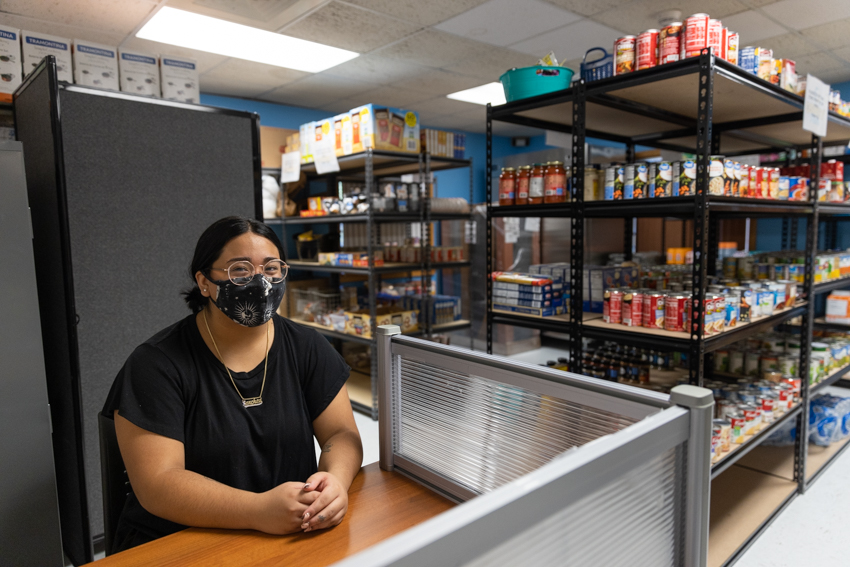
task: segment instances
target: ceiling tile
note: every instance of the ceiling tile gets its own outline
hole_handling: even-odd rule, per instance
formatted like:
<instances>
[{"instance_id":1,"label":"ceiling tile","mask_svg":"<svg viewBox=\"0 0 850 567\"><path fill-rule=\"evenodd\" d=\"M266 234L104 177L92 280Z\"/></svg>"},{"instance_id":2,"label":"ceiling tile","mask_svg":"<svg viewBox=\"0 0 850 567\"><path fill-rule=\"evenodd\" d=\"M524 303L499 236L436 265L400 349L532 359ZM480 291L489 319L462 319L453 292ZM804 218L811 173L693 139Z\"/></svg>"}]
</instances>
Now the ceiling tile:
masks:
<instances>
[{"instance_id":1,"label":"ceiling tile","mask_svg":"<svg viewBox=\"0 0 850 567\"><path fill-rule=\"evenodd\" d=\"M723 19L723 24L730 29L739 33L739 43L740 47L753 45L760 40L786 34L788 30L756 11L749 10Z\"/></svg>"},{"instance_id":2,"label":"ceiling tile","mask_svg":"<svg viewBox=\"0 0 850 567\"><path fill-rule=\"evenodd\" d=\"M418 91L425 93L445 95L482 85L481 79L437 69L429 69L413 78L396 82L395 84L401 87Z\"/></svg>"},{"instance_id":3,"label":"ceiling tile","mask_svg":"<svg viewBox=\"0 0 850 567\"><path fill-rule=\"evenodd\" d=\"M0 12L0 24L19 29L72 39L82 39L107 45L117 46L124 39L125 34L95 30L78 26L42 21Z\"/></svg>"},{"instance_id":4,"label":"ceiling tile","mask_svg":"<svg viewBox=\"0 0 850 567\"><path fill-rule=\"evenodd\" d=\"M546 0L550 3L561 7L574 13L585 16L590 16L610 9L619 7L632 1L633 0Z\"/></svg>"},{"instance_id":5,"label":"ceiling tile","mask_svg":"<svg viewBox=\"0 0 850 567\"><path fill-rule=\"evenodd\" d=\"M592 19L608 26L625 32L634 36L647 29L659 28L658 16L661 12L672 9L677 9L681 11L683 19L695 13L708 12L714 18L724 19L729 16L747 10L746 6L739 0L713 0L709 3L704 0L681 0L677 1L665 0L635 0L628 4L596 14ZM777 35L778 32L770 35Z\"/></svg>"},{"instance_id":6,"label":"ceiling tile","mask_svg":"<svg viewBox=\"0 0 850 567\"><path fill-rule=\"evenodd\" d=\"M547 51L536 56L524 54L510 49L495 47L488 47L483 50L465 54L462 59L446 67L445 70L482 79L482 83L498 81L500 76L509 69L520 67L535 65L540 56L546 55Z\"/></svg>"},{"instance_id":7,"label":"ceiling tile","mask_svg":"<svg viewBox=\"0 0 850 567\"><path fill-rule=\"evenodd\" d=\"M232 58L202 74L200 78L201 91L217 94L230 94L234 96L253 97L309 76L308 73Z\"/></svg>"},{"instance_id":8,"label":"ceiling tile","mask_svg":"<svg viewBox=\"0 0 850 567\"><path fill-rule=\"evenodd\" d=\"M432 97L433 95L408 89L404 89L393 86L383 86L378 88L362 93L350 98L352 108L358 106L365 104L379 104L407 110L416 110L416 104Z\"/></svg>"},{"instance_id":9,"label":"ceiling tile","mask_svg":"<svg viewBox=\"0 0 850 567\"><path fill-rule=\"evenodd\" d=\"M541 57L553 50L557 58L568 60L582 58L588 49L599 46L603 47L610 52L616 39L622 35L619 31L590 20L583 20L511 46L513 49Z\"/></svg>"},{"instance_id":10,"label":"ceiling tile","mask_svg":"<svg viewBox=\"0 0 850 567\"><path fill-rule=\"evenodd\" d=\"M464 130L458 125L469 123L468 121L460 121L457 117L444 115L428 118L422 118L421 121L422 125L427 128L447 129L458 130Z\"/></svg>"},{"instance_id":11,"label":"ceiling tile","mask_svg":"<svg viewBox=\"0 0 850 567\"><path fill-rule=\"evenodd\" d=\"M798 74L805 75L809 73L821 79L821 73L832 71L838 66L840 66L840 62L823 53L817 53L809 55L801 56L796 59L796 71Z\"/></svg>"},{"instance_id":12,"label":"ceiling tile","mask_svg":"<svg viewBox=\"0 0 850 567\"><path fill-rule=\"evenodd\" d=\"M293 83L263 94L260 98L274 102L315 108L348 99L352 99L352 103L347 108L352 108L358 105L353 99L362 93L374 89L375 84L338 77L323 73L306 77Z\"/></svg>"},{"instance_id":13,"label":"ceiling tile","mask_svg":"<svg viewBox=\"0 0 850 567\"><path fill-rule=\"evenodd\" d=\"M351 3L365 8L424 26L432 26L464 12L481 4L487 0L351 0L347 0Z\"/></svg>"},{"instance_id":14,"label":"ceiling tile","mask_svg":"<svg viewBox=\"0 0 850 567\"><path fill-rule=\"evenodd\" d=\"M325 72L336 76L380 84L390 84L400 80L412 78L428 70L428 68L402 61L383 58L373 55L364 55L332 68Z\"/></svg>"},{"instance_id":15,"label":"ceiling tile","mask_svg":"<svg viewBox=\"0 0 850 567\"><path fill-rule=\"evenodd\" d=\"M820 45L827 49L833 49L850 45L850 17L844 19L836 20L826 24L815 26L802 30L802 34L816 45Z\"/></svg>"},{"instance_id":16,"label":"ceiling tile","mask_svg":"<svg viewBox=\"0 0 850 567\"><path fill-rule=\"evenodd\" d=\"M846 66L838 66L828 70L821 71L819 78L830 85L846 82L850 79L850 69Z\"/></svg>"},{"instance_id":17,"label":"ceiling tile","mask_svg":"<svg viewBox=\"0 0 850 567\"><path fill-rule=\"evenodd\" d=\"M816 53L820 49L813 45L798 33L787 33L782 35L760 40L758 42L758 46L773 50L774 57L794 59L796 57Z\"/></svg>"},{"instance_id":18,"label":"ceiling tile","mask_svg":"<svg viewBox=\"0 0 850 567\"><path fill-rule=\"evenodd\" d=\"M479 41L501 46L506 46L579 20L582 17L539 0L489 0L489 1L440 24L437 29Z\"/></svg>"},{"instance_id":19,"label":"ceiling tile","mask_svg":"<svg viewBox=\"0 0 850 567\"><path fill-rule=\"evenodd\" d=\"M199 73L203 74L218 65L229 59L228 57L220 55L175 46L168 44L142 39L135 37L130 37L120 46L126 49L138 50L148 53L160 55L165 54L180 57L184 57L195 59L198 64Z\"/></svg>"},{"instance_id":20,"label":"ceiling tile","mask_svg":"<svg viewBox=\"0 0 850 567\"><path fill-rule=\"evenodd\" d=\"M147 0L84 0L68 1L56 0L44 1L22 0L3 0L0 4L0 11L62 24L72 25L105 32L121 34L125 36L133 31L139 23L154 10L155 4Z\"/></svg>"},{"instance_id":21,"label":"ceiling tile","mask_svg":"<svg viewBox=\"0 0 850 567\"><path fill-rule=\"evenodd\" d=\"M302 19L284 28L281 33L290 36L361 53L370 51L398 40L419 30L421 27L337 1L333 1Z\"/></svg>"},{"instance_id":22,"label":"ceiling tile","mask_svg":"<svg viewBox=\"0 0 850 567\"><path fill-rule=\"evenodd\" d=\"M425 30L380 50L374 53L381 57L408 62L434 68L443 68L457 61L491 49L488 45L435 30Z\"/></svg>"},{"instance_id":23,"label":"ceiling tile","mask_svg":"<svg viewBox=\"0 0 850 567\"><path fill-rule=\"evenodd\" d=\"M850 17L850 3L846 0L782 0L760 9L765 13L774 18L789 28L799 30L827 23L839 19Z\"/></svg>"},{"instance_id":24,"label":"ceiling tile","mask_svg":"<svg viewBox=\"0 0 850 567\"><path fill-rule=\"evenodd\" d=\"M471 103L449 99L444 96L440 96L416 103L413 109L430 115L441 116L453 115L464 112L474 103Z\"/></svg>"}]
</instances>

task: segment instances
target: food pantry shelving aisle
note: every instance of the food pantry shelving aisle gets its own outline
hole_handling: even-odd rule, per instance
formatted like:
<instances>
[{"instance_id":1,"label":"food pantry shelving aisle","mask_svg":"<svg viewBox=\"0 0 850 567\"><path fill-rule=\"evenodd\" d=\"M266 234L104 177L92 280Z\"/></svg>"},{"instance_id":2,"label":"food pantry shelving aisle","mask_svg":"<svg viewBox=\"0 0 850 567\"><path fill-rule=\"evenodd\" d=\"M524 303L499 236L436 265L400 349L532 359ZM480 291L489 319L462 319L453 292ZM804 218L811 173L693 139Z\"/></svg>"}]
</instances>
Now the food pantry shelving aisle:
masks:
<instances>
[{"instance_id":1,"label":"food pantry shelving aisle","mask_svg":"<svg viewBox=\"0 0 850 567\"><path fill-rule=\"evenodd\" d=\"M419 274L422 290L430 289L428 283L435 270L468 268L470 264L468 259L457 261L431 262L432 223L443 221L466 221L470 219L470 213L433 212L431 207L433 196L426 189L427 183L417 184L421 194L419 210L410 212L376 212L372 200L380 179L395 178L408 174L418 175L420 180L431 179L431 172L467 167L470 172L468 202L472 203L472 160L432 156L428 153L410 154L377 150L366 151L338 158L340 172L322 175L318 174L314 164L301 165L301 170L306 173L308 180L325 181L331 194L337 195L338 181L353 180L364 183L369 205L367 212L359 214L332 214L310 217L289 217L265 220L269 225L281 225L285 242L287 239L287 227L318 224L336 225L352 223L366 224L368 267L353 267L321 265L317 262L289 260L291 269L331 275L330 289L339 289L339 274L367 276L368 305L371 331L368 337L341 332L316 324L293 318L294 322L310 326L336 342L347 341L371 346L371 376L354 370L348 383L349 394L354 408L371 416L375 421L378 417L377 389L376 337L377 294L383 276ZM421 227L421 261L414 263L385 263L375 267L375 251L381 243L381 226L386 223L405 223L409 226L418 222ZM419 319L419 331L410 334L429 336L434 334L469 329L469 317L437 325L430 317L432 298L427 298Z\"/></svg>"},{"instance_id":2,"label":"food pantry shelving aisle","mask_svg":"<svg viewBox=\"0 0 850 567\"><path fill-rule=\"evenodd\" d=\"M493 217L572 217L570 260L571 309L568 316L536 318L487 310L488 349L492 349L493 324L507 324L568 333L572 370L580 373L584 338L615 340L621 344L648 346L663 340L666 347L688 353L690 383L702 384L710 363L705 362L712 351L802 315L802 336L811 338L814 305L813 296L836 283L813 287L813 257L816 250L819 208L826 215L850 213L848 205L819 206L816 201L794 202L709 195L708 165L710 155L750 155L777 148L811 147L814 158L812 187L817 187L822 144L844 142L850 137L850 121L830 112L828 135L821 140L801 129L803 99L713 56L705 49L699 57L589 83L579 82L573 88L487 109L488 170L492 170L492 121L501 121L571 133L573 148L584 148L586 135L625 143L632 156L635 143L688 153L696 151L697 178L695 195L622 201L584 202L584 151L572 151L572 201L559 204L497 207L492 204L492 179L488 176L487 209L488 272L493 272ZM675 217L693 220L695 264L693 274L694 305L689 326L692 332L661 337L643 331L586 320L582 310L582 274L584 250L584 218L624 218L630 228L634 217ZM805 277L798 305L714 336L704 336L701 323L707 279L717 258L719 218L767 218L807 218ZM714 465L709 565L733 564L763 530L817 475L814 470L830 461L807 460L807 443L799 443L795 450L783 452L786 464L790 456L790 478L780 478L742 466L741 461L754 458L754 450L773 428L796 419L802 439L807 436L809 403L808 372L811 348L809 339L801 350L801 402L777 423ZM491 306L492 284L488 277L487 300Z\"/></svg>"}]
</instances>

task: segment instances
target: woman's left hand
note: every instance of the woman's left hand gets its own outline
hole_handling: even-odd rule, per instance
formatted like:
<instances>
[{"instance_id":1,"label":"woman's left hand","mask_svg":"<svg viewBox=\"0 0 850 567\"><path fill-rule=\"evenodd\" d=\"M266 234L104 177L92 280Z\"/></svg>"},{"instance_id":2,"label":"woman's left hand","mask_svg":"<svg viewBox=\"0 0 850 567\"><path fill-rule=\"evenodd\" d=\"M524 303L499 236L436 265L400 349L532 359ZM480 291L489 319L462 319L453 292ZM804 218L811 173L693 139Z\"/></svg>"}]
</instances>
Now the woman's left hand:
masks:
<instances>
[{"instance_id":1,"label":"woman's left hand","mask_svg":"<svg viewBox=\"0 0 850 567\"><path fill-rule=\"evenodd\" d=\"M307 479L307 483L302 490L306 492L318 491L322 493L308 508L303 515L301 528L306 532L336 526L341 522L348 508L348 494L341 483L333 474L326 472L317 472Z\"/></svg>"}]
</instances>

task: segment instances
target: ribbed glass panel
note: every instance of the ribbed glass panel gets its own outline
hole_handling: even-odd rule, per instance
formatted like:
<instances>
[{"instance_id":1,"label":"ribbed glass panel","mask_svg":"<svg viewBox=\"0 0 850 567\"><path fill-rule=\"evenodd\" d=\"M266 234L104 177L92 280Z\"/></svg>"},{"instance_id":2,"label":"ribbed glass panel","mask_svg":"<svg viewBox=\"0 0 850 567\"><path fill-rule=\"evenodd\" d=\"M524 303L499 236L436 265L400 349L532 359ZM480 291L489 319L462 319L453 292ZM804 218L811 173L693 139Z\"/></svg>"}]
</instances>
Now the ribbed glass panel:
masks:
<instances>
[{"instance_id":1,"label":"ribbed glass panel","mask_svg":"<svg viewBox=\"0 0 850 567\"><path fill-rule=\"evenodd\" d=\"M566 450L623 429L637 420L566 400L544 395L488 379L447 370L433 365L400 358L400 428L395 430L394 446L398 454L433 470L476 493L487 492L538 468Z\"/></svg>"},{"instance_id":2,"label":"ribbed glass panel","mask_svg":"<svg viewBox=\"0 0 850 567\"><path fill-rule=\"evenodd\" d=\"M657 567L679 565L680 533L677 518L677 508L680 504L676 489L677 451L675 447L593 492L554 515L545 518L471 562L465 567L483 567L527 565L555 565L567 567L596 567L600 566Z\"/></svg>"}]
</instances>

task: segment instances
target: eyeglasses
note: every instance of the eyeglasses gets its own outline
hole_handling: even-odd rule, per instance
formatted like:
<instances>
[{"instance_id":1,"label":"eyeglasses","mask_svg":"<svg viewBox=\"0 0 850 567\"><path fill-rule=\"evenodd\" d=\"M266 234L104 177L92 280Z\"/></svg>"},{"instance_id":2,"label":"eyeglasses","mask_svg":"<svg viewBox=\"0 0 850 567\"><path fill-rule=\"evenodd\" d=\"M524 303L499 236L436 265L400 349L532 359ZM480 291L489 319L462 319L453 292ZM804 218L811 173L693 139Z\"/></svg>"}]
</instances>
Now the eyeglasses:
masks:
<instances>
[{"instance_id":1,"label":"eyeglasses","mask_svg":"<svg viewBox=\"0 0 850 567\"><path fill-rule=\"evenodd\" d=\"M240 286L248 284L258 272L254 265L247 261L238 261L231 264L227 269L217 268L211 268L211 270L226 271L229 279L233 284ZM266 264L258 266L260 272L271 283L280 283L286 278L289 266L281 260L275 259L267 262Z\"/></svg>"}]
</instances>

